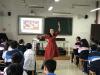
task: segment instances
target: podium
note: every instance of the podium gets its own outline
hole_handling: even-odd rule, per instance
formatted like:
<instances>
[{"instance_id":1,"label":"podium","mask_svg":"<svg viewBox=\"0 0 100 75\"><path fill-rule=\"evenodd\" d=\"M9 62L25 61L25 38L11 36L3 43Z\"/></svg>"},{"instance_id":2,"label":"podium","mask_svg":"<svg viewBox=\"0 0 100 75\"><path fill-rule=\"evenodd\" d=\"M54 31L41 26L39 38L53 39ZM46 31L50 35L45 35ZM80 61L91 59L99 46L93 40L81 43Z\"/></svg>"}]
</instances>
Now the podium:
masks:
<instances>
[{"instance_id":1,"label":"podium","mask_svg":"<svg viewBox=\"0 0 100 75\"><path fill-rule=\"evenodd\" d=\"M70 52L70 47L69 42L64 40L64 38L62 41L60 37L60 41L58 37L56 41L59 51L60 55L67 55L68 54L69 56ZM44 48L46 47L47 43L47 41L43 40L38 40L36 47L36 54L39 55L44 55L45 51Z\"/></svg>"}]
</instances>

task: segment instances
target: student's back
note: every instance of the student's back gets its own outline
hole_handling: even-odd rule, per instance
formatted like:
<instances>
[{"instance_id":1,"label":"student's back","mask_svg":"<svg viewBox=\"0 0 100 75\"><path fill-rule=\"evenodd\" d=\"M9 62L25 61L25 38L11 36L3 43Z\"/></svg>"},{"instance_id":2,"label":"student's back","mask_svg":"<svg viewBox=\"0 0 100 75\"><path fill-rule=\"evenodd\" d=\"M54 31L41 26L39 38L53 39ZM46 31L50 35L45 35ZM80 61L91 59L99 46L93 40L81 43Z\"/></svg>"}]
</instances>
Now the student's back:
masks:
<instances>
[{"instance_id":1,"label":"student's back","mask_svg":"<svg viewBox=\"0 0 100 75\"><path fill-rule=\"evenodd\" d=\"M12 62L9 66L4 69L4 73L7 75L11 75L9 74L13 75L11 74L15 75L19 74L18 75L21 74L22 75L22 71L23 73L23 75L27 75L24 73L26 73L23 69L22 60L23 62L23 57L24 56L20 55L20 53L14 53L12 56ZM19 72L20 72L21 73L19 73Z\"/></svg>"},{"instance_id":2,"label":"student's back","mask_svg":"<svg viewBox=\"0 0 100 75\"><path fill-rule=\"evenodd\" d=\"M12 63L14 64L9 65L7 69L6 68L6 73L3 75L27 75L23 69L22 65L21 67L20 64Z\"/></svg>"},{"instance_id":3,"label":"student's back","mask_svg":"<svg viewBox=\"0 0 100 75\"><path fill-rule=\"evenodd\" d=\"M7 52L3 55L3 59L5 60L5 63L11 63L12 60L11 59L13 54L20 51L17 50L18 43L16 42L18 41L12 41L8 50L9 51L5 51Z\"/></svg>"},{"instance_id":4,"label":"student's back","mask_svg":"<svg viewBox=\"0 0 100 75\"><path fill-rule=\"evenodd\" d=\"M90 66L90 70L96 73L96 75L100 75L100 60L96 60L96 61L91 62Z\"/></svg>"},{"instance_id":5,"label":"student's back","mask_svg":"<svg viewBox=\"0 0 100 75\"><path fill-rule=\"evenodd\" d=\"M11 59L13 54L16 53L21 53L17 50L13 50L11 51L7 51L6 54L6 59Z\"/></svg>"},{"instance_id":6,"label":"student's back","mask_svg":"<svg viewBox=\"0 0 100 75\"><path fill-rule=\"evenodd\" d=\"M23 39L20 39L19 41L18 50L22 52L24 55L24 53L26 50L26 48L24 44L25 43Z\"/></svg>"},{"instance_id":7,"label":"student's back","mask_svg":"<svg viewBox=\"0 0 100 75\"><path fill-rule=\"evenodd\" d=\"M28 75L35 75L33 74L35 71L35 53L33 49L32 51L32 44L31 43L27 43L26 46L27 49L24 53L24 63L23 68L27 71Z\"/></svg>"},{"instance_id":8,"label":"student's back","mask_svg":"<svg viewBox=\"0 0 100 75\"><path fill-rule=\"evenodd\" d=\"M26 50L26 47L23 45L18 45L18 50L22 52L23 54Z\"/></svg>"}]
</instances>

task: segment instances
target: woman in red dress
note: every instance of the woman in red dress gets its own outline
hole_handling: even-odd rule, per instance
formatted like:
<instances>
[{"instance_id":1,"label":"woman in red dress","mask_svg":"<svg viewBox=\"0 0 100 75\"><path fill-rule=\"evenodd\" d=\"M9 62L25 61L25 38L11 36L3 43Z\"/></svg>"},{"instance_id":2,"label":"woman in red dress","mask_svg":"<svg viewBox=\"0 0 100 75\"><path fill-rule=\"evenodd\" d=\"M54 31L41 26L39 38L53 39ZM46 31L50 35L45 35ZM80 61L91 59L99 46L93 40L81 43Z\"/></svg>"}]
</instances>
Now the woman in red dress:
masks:
<instances>
[{"instance_id":1,"label":"woman in red dress","mask_svg":"<svg viewBox=\"0 0 100 75\"><path fill-rule=\"evenodd\" d=\"M45 57L44 55L45 60L52 59L55 57L58 57L59 56L59 52L56 42L56 38L60 31L60 23L58 23L58 31L56 32L54 32L54 29L50 29L49 34L47 34L43 36L41 36L41 38L45 38L45 39L48 43L45 49Z\"/></svg>"}]
</instances>

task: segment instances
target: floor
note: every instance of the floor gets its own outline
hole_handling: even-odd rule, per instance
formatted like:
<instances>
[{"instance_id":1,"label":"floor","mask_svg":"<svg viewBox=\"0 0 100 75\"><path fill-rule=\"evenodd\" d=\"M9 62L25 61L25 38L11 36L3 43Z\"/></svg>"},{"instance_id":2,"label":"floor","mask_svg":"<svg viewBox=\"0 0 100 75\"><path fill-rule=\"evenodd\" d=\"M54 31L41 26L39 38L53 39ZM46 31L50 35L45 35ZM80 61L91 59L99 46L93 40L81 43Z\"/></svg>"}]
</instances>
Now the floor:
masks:
<instances>
[{"instance_id":1,"label":"floor","mask_svg":"<svg viewBox=\"0 0 100 75\"><path fill-rule=\"evenodd\" d=\"M55 73L57 74L55 75L87 75L85 74L78 68L72 63L71 64L70 60L57 60L57 68ZM37 63L37 70L38 72L42 72L41 69L40 69L43 62L42 60L38 60ZM38 73L38 75L44 75L42 73Z\"/></svg>"}]
</instances>

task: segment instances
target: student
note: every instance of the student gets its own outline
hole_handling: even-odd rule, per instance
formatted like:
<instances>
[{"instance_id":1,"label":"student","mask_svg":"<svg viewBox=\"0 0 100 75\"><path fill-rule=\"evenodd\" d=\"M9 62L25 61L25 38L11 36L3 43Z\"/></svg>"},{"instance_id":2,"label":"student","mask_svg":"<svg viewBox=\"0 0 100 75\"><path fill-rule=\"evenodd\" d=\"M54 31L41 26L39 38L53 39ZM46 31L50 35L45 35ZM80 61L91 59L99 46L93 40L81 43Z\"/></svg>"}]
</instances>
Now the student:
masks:
<instances>
[{"instance_id":1,"label":"student","mask_svg":"<svg viewBox=\"0 0 100 75\"><path fill-rule=\"evenodd\" d=\"M74 47L73 50L71 61L72 62L73 62L74 56L75 55L76 56L75 60L76 58L76 62L75 62L77 66L79 61L78 60L78 50L81 44L81 42L80 44L81 39L78 35L76 38L76 42Z\"/></svg>"},{"instance_id":2,"label":"student","mask_svg":"<svg viewBox=\"0 0 100 75\"><path fill-rule=\"evenodd\" d=\"M44 75L57 75L53 72L55 72L57 63L55 62L57 61L51 59L46 61L45 61L44 65L44 69L43 70Z\"/></svg>"},{"instance_id":3,"label":"student","mask_svg":"<svg viewBox=\"0 0 100 75\"><path fill-rule=\"evenodd\" d=\"M91 45L91 49L89 53L96 52L97 50L97 45Z\"/></svg>"},{"instance_id":4,"label":"student","mask_svg":"<svg viewBox=\"0 0 100 75\"><path fill-rule=\"evenodd\" d=\"M100 48L97 48L97 50L89 54L88 60L89 62L89 67L88 67L90 72L97 74L95 75L100 75L100 65L99 67L100 63Z\"/></svg>"},{"instance_id":5,"label":"student","mask_svg":"<svg viewBox=\"0 0 100 75\"><path fill-rule=\"evenodd\" d=\"M20 39L19 41L18 50L22 52L23 54L26 50L26 48L24 44L25 43L23 39Z\"/></svg>"},{"instance_id":6,"label":"student","mask_svg":"<svg viewBox=\"0 0 100 75\"><path fill-rule=\"evenodd\" d=\"M26 71L28 75L34 75L35 67L35 53L33 49L32 51L32 44L31 43L27 43L26 46L27 49L24 53L24 66L23 67Z\"/></svg>"},{"instance_id":7,"label":"student","mask_svg":"<svg viewBox=\"0 0 100 75\"><path fill-rule=\"evenodd\" d=\"M17 48L18 44L17 41L12 41L8 49L9 50L5 52L7 53L3 53L5 54L2 56L5 61L6 65L8 65L12 62L12 58L11 60L13 54L17 52L20 53Z\"/></svg>"},{"instance_id":8,"label":"student","mask_svg":"<svg viewBox=\"0 0 100 75\"><path fill-rule=\"evenodd\" d=\"M90 53L88 57L89 64L90 66L91 62L93 62L97 60L100 60L100 48L96 48L98 49L94 52Z\"/></svg>"},{"instance_id":9,"label":"student","mask_svg":"<svg viewBox=\"0 0 100 75\"><path fill-rule=\"evenodd\" d=\"M3 58L8 49L9 45L9 41L7 41L4 48L3 52L2 57ZM0 66L0 70L3 71L6 66L6 65L1 63ZM5 62L7 60L2 60Z\"/></svg>"},{"instance_id":10,"label":"student","mask_svg":"<svg viewBox=\"0 0 100 75\"><path fill-rule=\"evenodd\" d=\"M9 67L7 69L5 74L3 75L23 75L23 68L18 64L13 64L9 65Z\"/></svg>"},{"instance_id":11,"label":"student","mask_svg":"<svg viewBox=\"0 0 100 75\"><path fill-rule=\"evenodd\" d=\"M98 49L96 45L92 45L91 48L90 52L88 56L88 63L91 64L89 63L93 61L92 60L99 58L100 58L100 52L98 51L99 47Z\"/></svg>"},{"instance_id":12,"label":"student","mask_svg":"<svg viewBox=\"0 0 100 75\"><path fill-rule=\"evenodd\" d=\"M23 56L18 53L14 53L12 56L12 62L9 66L4 69L4 75L27 75L27 74L23 69L23 68L22 64L21 64L23 60Z\"/></svg>"},{"instance_id":13,"label":"student","mask_svg":"<svg viewBox=\"0 0 100 75\"><path fill-rule=\"evenodd\" d=\"M90 67L89 69L91 69L89 70L95 73L95 75L100 75L100 59L98 60L94 60L96 61L91 62Z\"/></svg>"},{"instance_id":14,"label":"student","mask_svg":"<svg viewBox=\"0 0 100 75\"><path fill-rule=\"evenodd\" d=\"M0 61L2 59L2 55L5 47L6 41L5 39L1 39L0 42L1 40L0 47Z\"/></svg>"},{"instance_id":15,"label":"student","mask_svg":"<svg viewBox=\"0 0 100 75\"><path fill-rule=\"evenodd\" d=\"M83 72L88 73L88 66L87 68L88 61L89 49L89 45L87 40L86 39L82 39L81 41L81 45L78 51L79 55L80 62L84 63L83 64Z\"/></svg>"}]
</instances>

